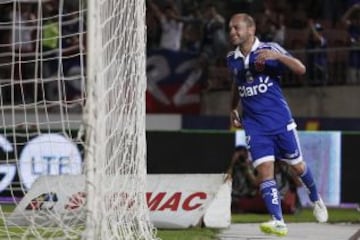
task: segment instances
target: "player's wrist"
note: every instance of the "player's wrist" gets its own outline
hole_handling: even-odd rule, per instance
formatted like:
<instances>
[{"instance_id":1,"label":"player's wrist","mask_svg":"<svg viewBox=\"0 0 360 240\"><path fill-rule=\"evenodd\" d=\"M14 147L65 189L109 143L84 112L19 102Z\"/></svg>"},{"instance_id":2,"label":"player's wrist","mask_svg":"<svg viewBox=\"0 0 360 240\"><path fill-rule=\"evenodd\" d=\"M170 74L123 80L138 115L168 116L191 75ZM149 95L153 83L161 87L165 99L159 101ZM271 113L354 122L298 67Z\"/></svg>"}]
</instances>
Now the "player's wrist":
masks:
<instances>
[{"instance_id":1,"label":"player's wrist","mask_svg":"<svg viewBox=\"0 0 360 240\"><path fill-rule=\"evenodd\" d=\"M237 109L234 109L231 111L231 115L230 113L231 117L232 125L237 128L240 128L242 124L241 123L241 118Z\"/></svg>"}]
</instances>

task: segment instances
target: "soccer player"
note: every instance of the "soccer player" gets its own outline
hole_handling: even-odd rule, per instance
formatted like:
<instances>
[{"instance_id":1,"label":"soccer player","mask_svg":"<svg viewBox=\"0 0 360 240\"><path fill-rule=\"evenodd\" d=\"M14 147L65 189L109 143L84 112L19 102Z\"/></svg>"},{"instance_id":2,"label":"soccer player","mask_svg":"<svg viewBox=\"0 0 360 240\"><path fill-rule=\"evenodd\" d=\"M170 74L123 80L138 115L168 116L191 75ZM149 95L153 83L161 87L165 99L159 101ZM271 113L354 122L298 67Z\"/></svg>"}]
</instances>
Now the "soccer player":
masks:
<instances>
[{"instance_id":1,"label":"soccer player","mask_svg":"<svg viewBox=\"0 0 360 240\"><path fill-rule=\"evenodd\" d=\"M328 218L327 209L318 193L311 171L306 165L303 159L296 130L296 126L289 108L280 88L280 82L282 75L286 69L300 75L306 72L305 66L276 43L265 43L258 40L255 35L256 26L252 17L246 14L239 13L232 16L229 23L229 40L236 49L228 54L227 59L228 68L232 72L234 79L232 93L232 111L230 115L231 121L235 127L243 126L246 133L247 142L254 166L258 173L261 194L272 220L259 225L262 232L274 234L280 236L285 236L288 230L283 218L278 190L274 177L274 163L275 159L287 162L295 171L309 191L309 196L314 205L314 215L318 222L326 222ZM240 101L242 108L242 116L239 117L238 110Z\"/></svg>"}]
</instances>

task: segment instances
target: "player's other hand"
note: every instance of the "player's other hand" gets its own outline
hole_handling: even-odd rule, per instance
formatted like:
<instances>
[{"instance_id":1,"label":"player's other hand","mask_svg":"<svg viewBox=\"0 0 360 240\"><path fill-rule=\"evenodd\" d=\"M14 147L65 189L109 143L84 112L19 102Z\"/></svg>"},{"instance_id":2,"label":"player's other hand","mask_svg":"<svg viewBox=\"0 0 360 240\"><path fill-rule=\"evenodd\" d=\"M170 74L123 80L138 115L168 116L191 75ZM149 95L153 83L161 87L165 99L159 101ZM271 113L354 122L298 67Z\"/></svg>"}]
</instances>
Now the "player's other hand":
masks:
<instances>
[{"instance_id":1,"label":"player's other hand","mask_svg":"<svg viewBox=\"0 0 360 240\"><path fill-rule=\"evenodd\" d=\"M225 184L227 182L232 182L232 177L231 173L226 173L224 180Z\"/></svg>"},{"instance_id":2,"label":"player's other hand","mask_svg":"<svg viewBox=\"0 0 360 240\"><path fill-rule=\"evenodd\" d=\"M240 117L238 111L235 109L233 109L230 114L230 117L231 125L236 128L241 128L242 126Z\"/></svg>"},{"instance_id":3,"label":"player's other hand","mask_svg":"<svg viewBox=\"0 0 360 240\"><path fill-rule=\"evenodd\" d=\"M261 63L265 63L266 59L267 60L277 59L279 55L280 54L272 50L268 49L262 49L257 51L256 50L257 55L256 60L256 62Z\"/></svg>"}]
</instances>

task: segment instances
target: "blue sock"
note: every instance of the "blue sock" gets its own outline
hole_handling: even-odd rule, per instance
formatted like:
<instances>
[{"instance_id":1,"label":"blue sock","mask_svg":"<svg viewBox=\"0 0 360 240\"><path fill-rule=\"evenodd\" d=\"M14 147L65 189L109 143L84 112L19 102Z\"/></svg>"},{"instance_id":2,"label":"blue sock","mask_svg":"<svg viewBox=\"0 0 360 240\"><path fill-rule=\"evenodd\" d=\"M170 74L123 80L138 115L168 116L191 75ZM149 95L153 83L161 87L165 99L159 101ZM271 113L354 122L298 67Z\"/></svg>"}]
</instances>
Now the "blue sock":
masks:
<instances>
[{"instance_id":1,"label":"blue sock","mask_svg":"<svg viewBox=\"0 0 360 240\"><path fill-rule=\"evenodd\" d=\"M260 191L263 199L268 210L268 211L273 218L274 219L282 221L283 219L281 205L281 201L280 197L278 193L277 186L275 180L266 180L260 184Z\"/></svg>"},{"instance_id":2,"label":"blue sock","mask_svg":"<svg viewBox=\"0 0 360 240\"><path fill-rule=\"evenodd\" d=\"M312 202L319 200L319 197L316 185L311 172L309 168L306 165L304 171L300 177L302 181L308 190L309 192L309 197Z\"/></svg>"}]
</instances>

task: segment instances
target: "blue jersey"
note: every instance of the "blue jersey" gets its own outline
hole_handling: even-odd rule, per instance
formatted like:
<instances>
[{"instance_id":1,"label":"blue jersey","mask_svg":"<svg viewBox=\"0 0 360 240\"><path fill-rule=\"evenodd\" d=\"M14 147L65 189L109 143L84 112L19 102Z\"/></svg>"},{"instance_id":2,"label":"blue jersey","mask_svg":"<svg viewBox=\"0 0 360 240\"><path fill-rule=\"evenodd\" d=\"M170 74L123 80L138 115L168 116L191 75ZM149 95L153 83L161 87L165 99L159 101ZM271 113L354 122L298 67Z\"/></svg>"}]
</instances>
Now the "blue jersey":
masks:
<instances>
[{"instance_id":1,"label":"blue jersey","mask_svg":"<svg viewBox=\"0 0 360 240\"><path fill-rule=\"evenodd\" d=\"M270 49L287 55L291 55L276 43L264 43L256 39L249 55L244 57L238 48L234 51L230 52L227 57L227 61L228 67L233 74L241 100L243 112L242 115L242 123L247 135L266 134L276 134L287 130L287 125L293 121L290 110L280 87L280 80L283 73L286 68L281 62L274 60L266 60L264 64L259 64L255 62L257 54L256 51L262 49Z\"/></svg>"}]
</instances>

